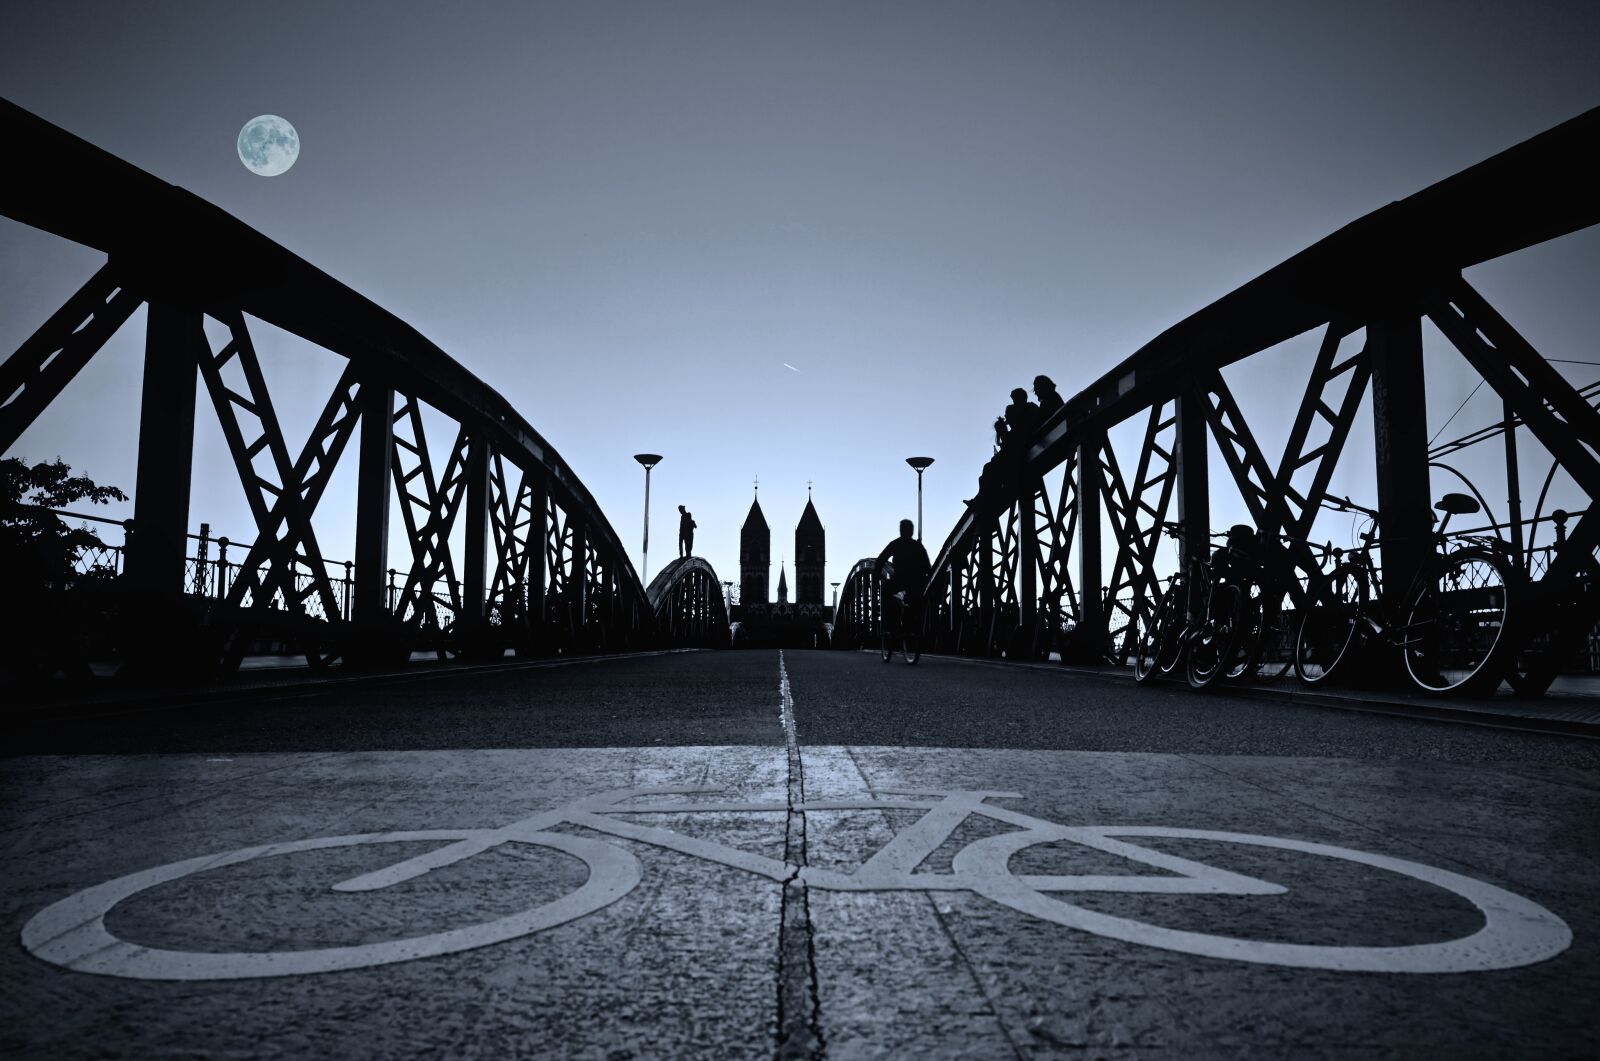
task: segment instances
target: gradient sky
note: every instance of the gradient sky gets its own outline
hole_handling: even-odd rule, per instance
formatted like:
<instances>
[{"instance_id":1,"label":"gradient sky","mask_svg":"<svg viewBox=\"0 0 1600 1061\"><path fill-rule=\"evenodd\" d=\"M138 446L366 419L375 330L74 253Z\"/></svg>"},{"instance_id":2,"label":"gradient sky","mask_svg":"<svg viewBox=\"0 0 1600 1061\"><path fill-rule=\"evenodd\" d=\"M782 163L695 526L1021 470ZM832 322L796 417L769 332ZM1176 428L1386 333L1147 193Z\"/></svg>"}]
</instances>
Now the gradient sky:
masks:
<instances>
[{"instance_id":1,"label":"gradient sky","mask_svg":"<svg viewBox=\"0 0 1600 1061\"><path fill-rule=\"evenodd\" d=\"M809 478L829 536L830 581L881 546L916 503L906 455L928 454L926 539L936 549L971 493L1007 390L1047 371L1069 395L1163 329L1340 226L1600 103L1600 5L1593 3L643 3L390 4L9 3L0 40L0 95L229 211L407 320L507 397L567 457L637 556L642 485L634 451L666 454L653 479L652 569L672 554L678 502L699 519L698 552L736 581L738 533L758 474L776 559L789 557ZM1469 277L1549 357L1597 360L1599 239L1592 229L1476 270ZM12 452L34 458L60 455L101 481L133 485L142 313L127 326ZM97 255L0 218L0 350L11 350L99 265ZM338 375L339 360L261 325L255 332L293 451ZM1314 336L1228 373L1270 454L1286 433ZM211 412L201 406L193 520L240 538L253 532ZM240 165L233 142L244 121L268 111L298 127L303 154L287 175L260 179ZM1428 335L1430 435L1469 394L1478 379ZM1370 449L1358 430L1334 488L1371 500ZM346 492L335 489L319 519L326 556L348 556ZM1486 387L1448 428L1450 435L1498 416ZM1223 524L1238 506L1221 497L1213 518ZM1566 366L1583 383L1596 369Z\"/></svg>"}]
</instances>

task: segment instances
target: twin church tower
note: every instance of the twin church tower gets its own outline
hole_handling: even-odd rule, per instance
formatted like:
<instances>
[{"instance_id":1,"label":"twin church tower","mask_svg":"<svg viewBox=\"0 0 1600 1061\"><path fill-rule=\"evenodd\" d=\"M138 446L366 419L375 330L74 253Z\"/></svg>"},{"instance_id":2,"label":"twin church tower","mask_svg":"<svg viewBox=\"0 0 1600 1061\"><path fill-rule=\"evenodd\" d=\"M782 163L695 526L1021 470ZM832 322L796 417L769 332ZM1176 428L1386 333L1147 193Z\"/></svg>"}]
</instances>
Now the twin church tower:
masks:
<instances>
[{"instance_id":1,"label":"twin church tower","mask_svg":"<svg viewBox=\"0 0 1600 1061\"><path fill-rule=\"evenodd\" d=\"M795 596L791 604L785 570L780 570L776 602L769 599L771 532L757 497L753 502L742 528L740 543L740 610L744 619L823 619L825 610L825 531L808 491L808 499L794 533Z\"/></svg>"}]
</instances>

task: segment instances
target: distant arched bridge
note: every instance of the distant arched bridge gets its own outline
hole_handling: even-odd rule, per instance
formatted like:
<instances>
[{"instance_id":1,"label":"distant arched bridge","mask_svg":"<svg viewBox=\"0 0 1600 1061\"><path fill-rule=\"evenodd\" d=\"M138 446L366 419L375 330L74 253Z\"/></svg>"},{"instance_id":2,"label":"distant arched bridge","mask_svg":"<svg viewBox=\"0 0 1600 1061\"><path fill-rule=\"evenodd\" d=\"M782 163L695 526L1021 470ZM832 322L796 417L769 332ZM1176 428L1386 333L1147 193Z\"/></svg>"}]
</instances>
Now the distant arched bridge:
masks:
<instances>
[{"instance_id":1,"label":"distant arched bridge","mask_svg":"<svg viewBox=\"0 0 1600 1061\"><path fill-rule=\"evenodd\" d=\"M0 366L0 450L8 450L137 308L148 307L133 519L116 570L117 652L151 669L232 667L262 645L303 654L309 663L402 661L418 649L457 655L617 650L663 644L726 644L727 615L715 574L703 560L677 561L645 591L609 521L558 452L503 398L403 321L223 211L1 100L0 134L18 161L0 174L0 213L108 254L108 262ZM302 449L290 451L246 319L265 321L347 359ZM200 383L224 434L255 524L251 537L235 542L190 533L192 453ZM336 551L313 530L313 517L347 448L358 466L354 539ZM398 507L409 555L389 556L390 522ZM427 437L424 406L443 414L453 428L446 437Z\"/></svg>"}]
</instances>

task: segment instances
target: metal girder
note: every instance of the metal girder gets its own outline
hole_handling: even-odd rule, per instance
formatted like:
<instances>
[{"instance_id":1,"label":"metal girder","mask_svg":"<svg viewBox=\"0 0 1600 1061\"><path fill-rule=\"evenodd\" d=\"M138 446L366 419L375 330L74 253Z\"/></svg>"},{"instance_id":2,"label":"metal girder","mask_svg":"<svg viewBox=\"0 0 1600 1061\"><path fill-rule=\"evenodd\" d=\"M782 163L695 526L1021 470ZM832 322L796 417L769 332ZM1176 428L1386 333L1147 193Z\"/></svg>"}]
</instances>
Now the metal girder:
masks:
<instances>
[{"instance_id":1,"label":"metal girder","mask_svg":"<svg viewBox=\"0 0 1600 1061\"><path fill-rule=\"evenodd\" d=\"M340 450L355 422L353 379L342 379L301 456L305 466L293 465L243 316L231 312L218 318L230 330L230 339L220 351L202 350L199 366L257 528L257 538L229 593L229 605L239 607L248 591L259 608L268 608L274 596L280 594L291 611L302 610L306 598L316 593L327 620L341 618L340 604L322 560L310 518L316 505L304 476L331 473L332 466L322 445L323 434L336 433ZM309 583L303 591L298 585L298 567L304 565ZM224 376L230 367L237 368L237 388ZM257 461L265 453L271 460L265 469ZM270 566L263 578L258 567L264 562ZM316 654L308 645L308 658Z\"/></svg>"},{"instance_id":2,"label":"metal girder","mask_svg":"<svg viewBox=\"0 0 1600 1061\"><path fill-rule=\"evenodd\" d=\"M0 365L0 452L8 451L27 429L139 306L142 300L121 284L118 271L108 262Z\"/></svg>"},{"instance_id":3,"label":"metal girder","mask_svg":"<svg viewBox=\"0 0 1600 1061\"><path fill-rule=\"evenodd\" d=\"M1059 462L1088 424L1106 427L1173 393L1173 381L1219 369L1332 320L1365 320L1396 290L1410 288L1414 277L1452 275L1470 266L1600 223L1600 204L1586 160L1600 136L1600 108L1595 108L1402 200L1388 204L1342 228L1170 328L1071 398L1030 450L1029 462L1042 470Z\"/></svg>"},{"instance_id":4,"label":"metal girder","mask_svg":"<svg viewBox=\"0 0 1600 1061\"><path fill-rule=\"evenodd\" d=\"M1328 324L1275 477L1276 488L1292 507L1289 520L1281 528L1285 534L1302 539L1309 534L1371 378L1371 353L1365 342L1358 352L1337 361L1339 347L1350 331L1340 323ZM1319 444L1306 449L1317 423L1326 424L1327 437ZM1308 467L1312 468L1311 484L1303 490L1296 488L1294 478ZM1335 404L1329 402L1329 388L1344 387Z\"/></svg>"},{"instance_id":5,"label":"metal girder","mask_svg":"<svg viewBox=\"0 0 1600 1061\"><path fill-rule=\"evenodd\" d=\"M502 625L525 621L531 610L536 614L538 609L530 602L528 588L530 567L541 562L543 535L535 534L536 496L531 474L524 471L514 493L509 489L503 461L497 453L490 466L490 511L495 561L488 597L490 611L498 615Z\"/></svg>"},{"instance_id":6,"label":"metal girder","mask_svg":"<svg viewBox=\"0 0 1600 1061\"><path fill-rule=\"evenodd\" d=\"M414 560L393 612L403 624L415 615L422 629L442 630L436 610L441 604L450 608L455 618L462 616L461 594L448 541L466 489L469 438L466 426L460 428L440 477L436 482L418 400L406 395L395 417L396 424L406 424L411 437L395 432L392 476L401 499L401 510ZM447 585L448 601L439 600L436 586L441 580Z\"/></svg>"},{"instance_id":7,"label":"metal girder","mask_svg":"<svg viewBox=\"0 0 1600 1061\"><path fill-rule=\"evenodd\" d=\"M1461 277L1441 285L1426 301L1426 314L1502 399L1509 412L1520 419L1591 500L1589 510L1580 517L1540 580L1550 607L1535 625L1554 628L1555 636L1538 665L1545 671L1540 687L1600 618L1600 600L1573 595L1583 576L1596 568L1596 549L1600 547L1600 518L1594 513L1594 502L1600 498L1600 412L1532 347L1495 309Z\"/></svg>"},{"instance_id":8,"label":"metal girder","mask_svg":"<svg viewBox=\"0 0 1600 1061\"><path fill-rule=\"evenodd\" d=\"M1600 413L1463 279L1458 277L1442 286L1426 305L1427 315L1519 417L1592 500L1600 497Z\"/></svg>"},{"instance_id":9,"label":"metal girder","mask_svg":"<svg viewBox=\"0 0 1600 1061\"><path fill-rule=\"evenodd\" d=\"M1329 439L1308 456L1302 452L1312 416L1328 408L1322 400L1324 386L1351 370L1350 364L1332 365L1330 359L1323 374L1315 371L1301 404L1296 426L1278 466L1288 474L1273 472L1220 373L1208 373L1198 381L1196 393L1231 476L1260 534L1270 539L1284 533L1293 538L1282 555L1275 549L1267 551L1268 563L1283 555L1308 578L1317 578L1319 569L1314 550L1303 540L1314 519L1361 398L1361 391L1350 385L1338 411L1330 410L1335 420ZM1308 592L1291 568L1281 568L1278 572L1298 607L1305 604ZM1291 480L1297 470L1316 461L1313 486L1302 493L1294 489ZM1291 496L1300 506L1298 513L1290 508ZM1299 431L1298 424L1305 419L1307 431ZM1318 366L1326 361L1319 353ZM1323 352L1331 355L1325 342Z\"/></svg>"},{"instance_id":10,"label":"metal girder","mask_svg":"<svg viewBox=\"0 0 1600 1061\"><path fill-rule=\"evenodd\" d=\"M1132 488L1126 486L1110 443L1102 446L1103 496L1117 549L1106 597L1107 609L1126 615L1125 629L1136 629L1138 620L1159 597L1154 569L1157 550L1175 488L1178 414L1176 408L1169 412L1167 407L1178 403L1160 403L1150 408ZM1124 590L1133 592L1133 601L1125 605L1120 599ZM1125 637L1120 650L1125 655L1130 649Z\"/></svg>"}]
</instances>

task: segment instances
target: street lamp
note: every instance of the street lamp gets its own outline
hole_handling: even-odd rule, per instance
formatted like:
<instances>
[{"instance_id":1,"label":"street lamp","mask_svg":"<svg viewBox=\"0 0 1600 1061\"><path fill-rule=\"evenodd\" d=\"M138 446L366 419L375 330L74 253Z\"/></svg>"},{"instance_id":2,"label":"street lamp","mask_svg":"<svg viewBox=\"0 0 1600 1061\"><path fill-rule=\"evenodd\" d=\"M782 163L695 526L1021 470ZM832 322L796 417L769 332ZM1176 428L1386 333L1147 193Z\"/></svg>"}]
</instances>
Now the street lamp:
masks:
<instances>
[{"instance_id":1,"label":"street lamp","mask_svg":"<svg viewBox=\"0 0 1600 1061\"><path fill-rule=\"evenodd\" d=\"M833 589L833 610L836 617L837 609L837 603L839 582L832 582L831 585Z\"/></svg>"},{"instance_id":2,"label":"street lamp","mask_svg":"<svg viewBox=\"0 0 1600 1061\"><path fill-rule=\"evenodd\" d=\"M730 617L731 617L731 590L733 583L732 581L722 581L725 591L725 606Z\"/></svg>"},{"instance_id":3,"label":"street lamp","mask_svg":"<svg viewBox=\"0 0 1600 1061\"><path fill-rule=\"evenodd\" d=\"M917 539L920 543L922 539L922 478L924 470L934 463L934 458L922 456L906 458L906 463L916 471L917 477Z\"/></svg>"},{"instance_id":4,"label":"street lamp","mask_svg":"<svg viewBox=\"0 0 1600 1061\"><path fill-rule=\"evenodd\" d=\"M661 455L648 453L635 454L634 459L645 469L644 519L641 581L648 583L648 541L649 521L650 471L663 459Z\"/></svg>"}]
</instances>

